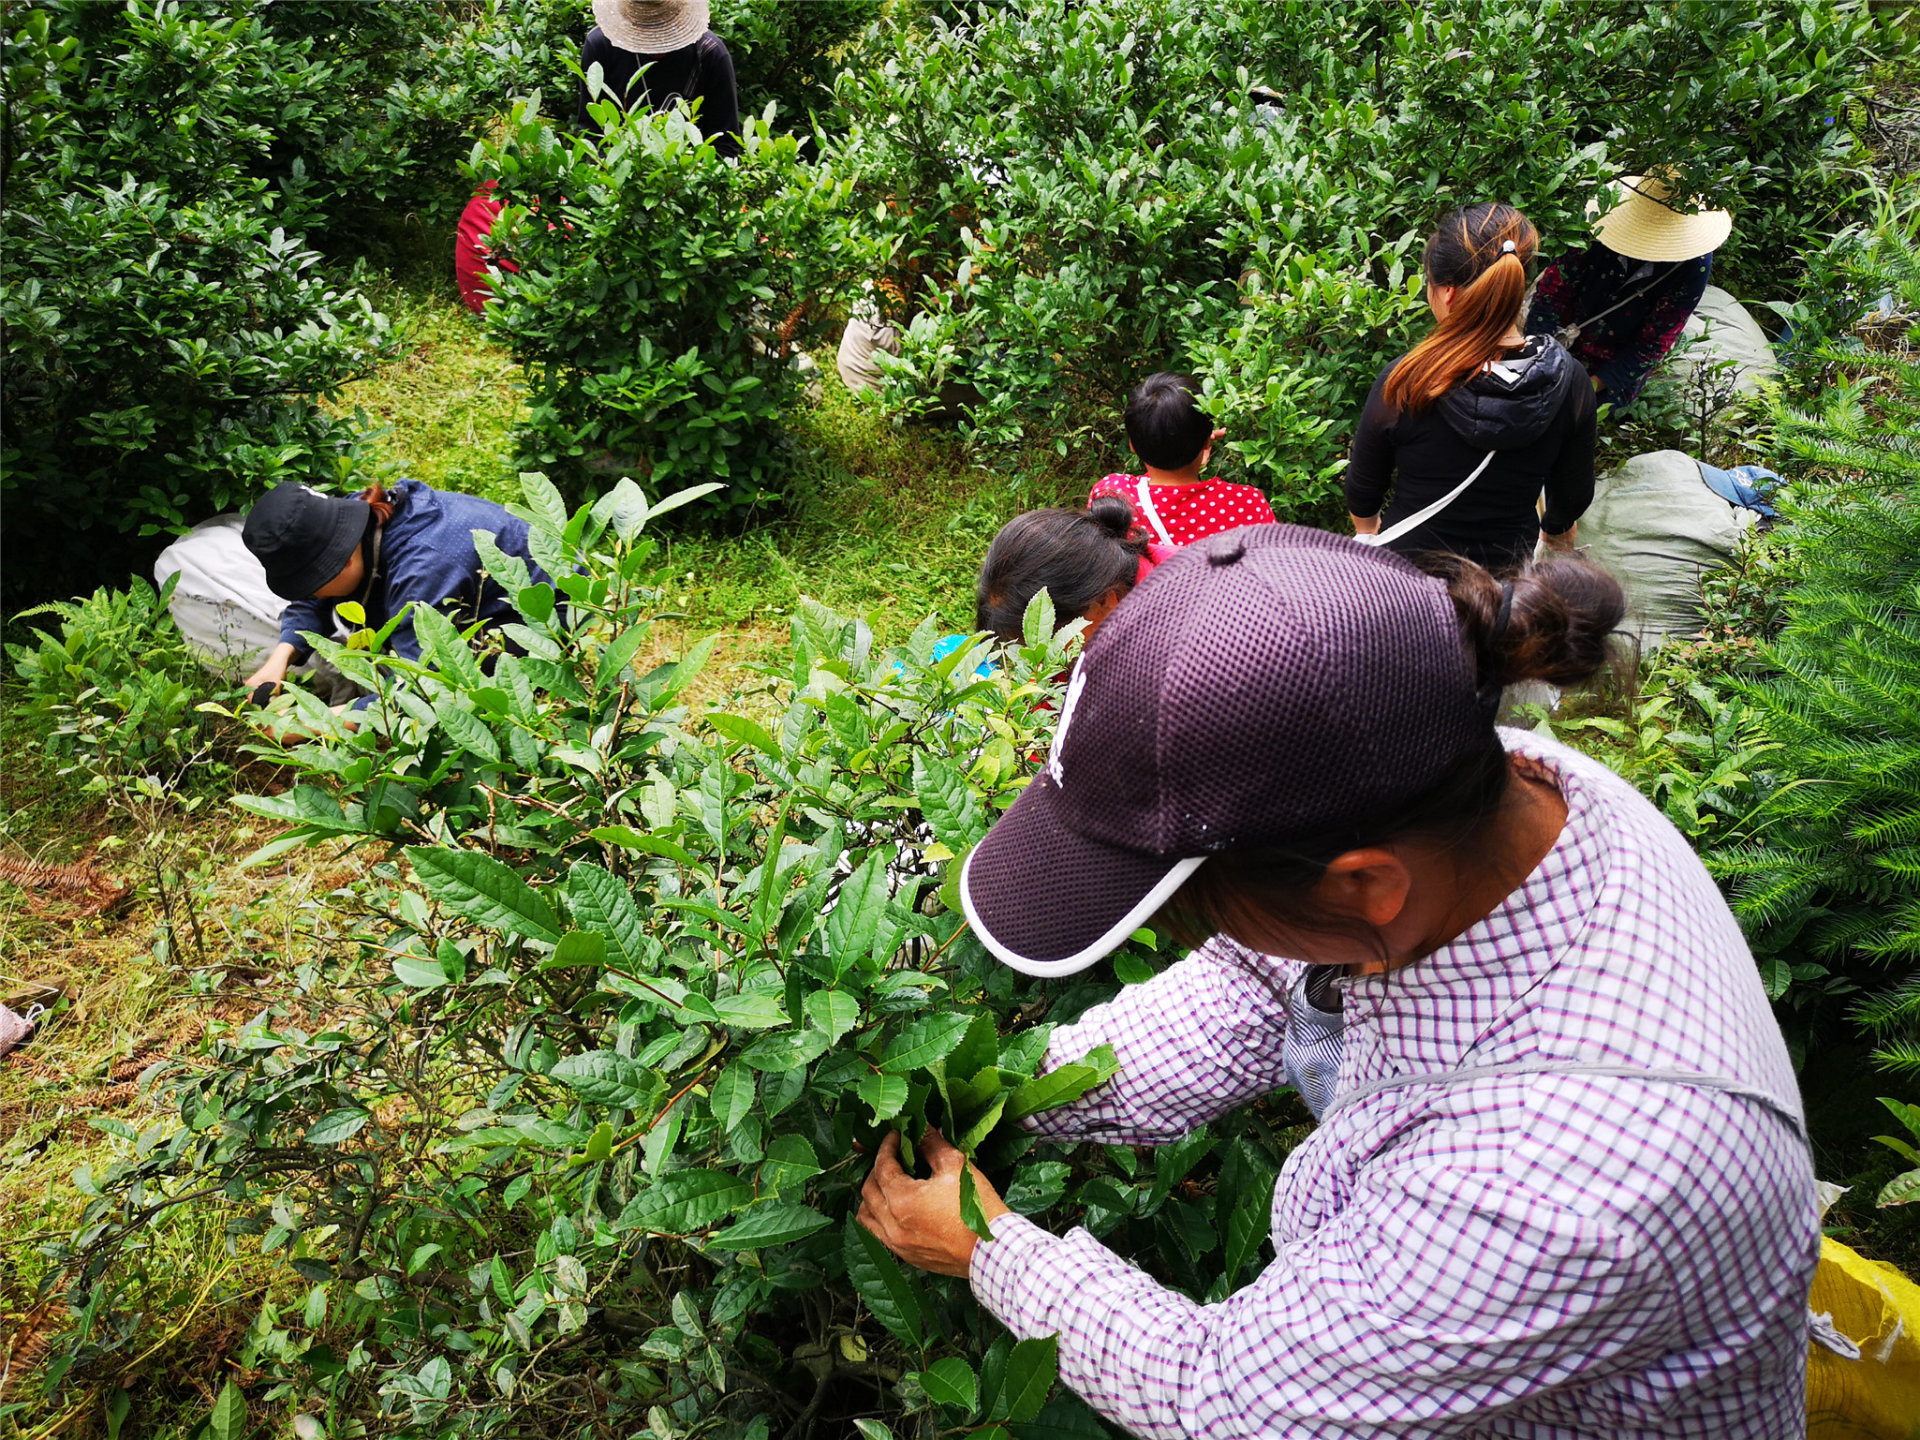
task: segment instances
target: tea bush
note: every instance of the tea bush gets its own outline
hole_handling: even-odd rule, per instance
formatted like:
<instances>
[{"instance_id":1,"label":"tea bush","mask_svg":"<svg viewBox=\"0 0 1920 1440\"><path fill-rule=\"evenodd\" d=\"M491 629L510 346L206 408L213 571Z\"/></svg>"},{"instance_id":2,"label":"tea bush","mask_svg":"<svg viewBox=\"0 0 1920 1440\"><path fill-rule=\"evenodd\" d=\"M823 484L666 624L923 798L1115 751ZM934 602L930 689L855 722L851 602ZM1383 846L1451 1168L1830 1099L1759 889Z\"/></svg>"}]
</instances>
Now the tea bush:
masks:
<instances>
[{"instance_id":1,"label":"tea bush","mask_svg":"<svg viewBox=\"0 0 1920 1440\"><path fill-rule=\"evenodd\" d=\"M830 108L837 57L882 10L881 0L734 0L711 8L710 26L726 43L733 61L743 114L760 114L770 100L777 106L774 128L806 136L811 132L811 112ZM470 29L486 73L476 87L505 101L540 94L540 112L561 126L575 118L581 44L595 23L589 6L576 0L488 0Z\"/></svg>"},{"instance_id":2,"label":"tea bush","mask_svg":"<svg viewBox=\"0 0 1920 1440\"><path fill-rule=\"evenodd\" d=\"M1725 261L1751 270L1804 247L1810 195L1840 196L1832 162L1852 141L1828 123L1876 45L1891 45L1863 7L1848 4L1439 7L1250 0L1205 8L1174 0L1095 8L1054 0L1037 6L982 8L969 24L934 19L928 37L894 41L885 62L844 70L837 96L854 127L833 153L896 246L884 299L908 335L888 388L896 406L924 406L953 380L978 388L968 424L983 443L1035 438L1119 461L1118 397L1148 370L1183 367L1208 377L1228 473L1267 485L1283 518L1330 514L1342 432L1377 370L1423 325L1417 246L1449 205L1494 195L1521 206L1543 230L1547 255L1585 241L1584 205L1618 169L1667 163L1742 216Z\"/></svg>"},{"instance_id":3,"label":"tea bush","mask_svg":"<svg viewBox=\"0 0 1920 1440\"><path fill-rule=\"evenodd\" d=\"M604 98L591 107L605 135L572 138L520 102L497 141L487 143L479 173L499 180L499 196L510 204L493 231L520 271L500 277L487 324L526 366L530 414L522 447L527 458L577 488L593 470L644 473L655 493L686 483L723 478L728 488L709 508L748 515L779 495L786 468L779 412L801 389L793 359L800 344L821 334L836 292L877 263L880 244L853 223L846 182L800 162L797 139L749 121L743 156L725 159L680 112L626 114Z\"/></svg>"},{"instance_id":4,"label":"tea bush","mask_svg":"<svg viewBox=\"0 0 1920 1440\"><path fill-rule=\"evenodd\" d=\"M61 776L73 776L96 796L134 788L154 800L225 779L224 767L208 761L231 756L234 741L217 719L196 709L223 688L203 670L166 608L175 580L157 589L137 577L126 591L103 590L77 602L58 602L24 611L13 617L25 634L36 634L24 623L49 616L58 626L41 628L36 642L7 644L9 720L30 736L27 748L39 750Z\"/></svg>"},{"instance_id":5,"label":"tea bush","mask_svg":"<svg viewBox=\"0 0 1920 1440\"><path fill-rule=\"evenodd\" d=\"M507 556L486 557L523 616L505 635L524 653L477 659L449 623L423 612L424 664L320 640L319 649L378 695L355 729L296 693L282 718L315 738L271 756L298 772L291 790L245 804L292 827L264 853L343 836L383 845L389 858L333 900L352 937L299 969L286 993L172 1082L178 1118L140 1131L103 1120L130 1148L114 1166L80 1177L94 1200L73 1248L85 1317L56 1369L95 1362L128 1334L115 1302L140 1261L126 1241L153 1211L183 1193L227 1196L231 1226L304 1278L305 1300L262 1312L246 1360L296 1395L404 1434L556 1432L592 1418L671 1433L764 1435L801 1417L1012 1426L1015 1433L1105 1433L1077 1401L1047 1398L1050 1344L1012 1345L976 1308L964 1283L907 1274L850 1217L878 1136L936 1123L989 1168L1017 1209L1091 1227L1191 1294L1223 1294L1258 1264L1271 1188L1288 1137L1251 1112L1143 1160L1132 1148L1037 1146L1016 1121L1097 1086L1114 1065L1104 1050L1035 1078L1049 1026L1113 990L1099 979L1031 985L990 960L956 913L953 866L1024 783L1042 746L1072 632L1056 636L1044 598L1030 610L1026 645L991 653L983 641L932 664L933 623L881 654L862 624L812 608L795 618L791 655L733 708L691 714L683 701L712 644L652 670L634 664L647 638L650 506L631 483L569 516L549 484L527 479L533 553L560 582L537 585ZM1133 945L1115 967L1137 981L1160 962Z\"/></svg>"},{"instance_id":6,"label":"tea bush","mask_svg":"<svg viewBox=\"0 0 1920 1440\"><path fill-rule=\"evenodd\" d=\"M299 160L277 150L332 72L307 52L275 45L259 17L159 4L49 4L11 9L5 31L5 257L0 309L8 343L0 418L0 501L5 507L5 582L8 598L78 589L137 566L142 549L130 539L199 520L287 477L334 484L353 472L358 428L316 404L387 352L386 324L351 286L324 275L296 230L319 215Z\"/></svg>"}]
</instances>

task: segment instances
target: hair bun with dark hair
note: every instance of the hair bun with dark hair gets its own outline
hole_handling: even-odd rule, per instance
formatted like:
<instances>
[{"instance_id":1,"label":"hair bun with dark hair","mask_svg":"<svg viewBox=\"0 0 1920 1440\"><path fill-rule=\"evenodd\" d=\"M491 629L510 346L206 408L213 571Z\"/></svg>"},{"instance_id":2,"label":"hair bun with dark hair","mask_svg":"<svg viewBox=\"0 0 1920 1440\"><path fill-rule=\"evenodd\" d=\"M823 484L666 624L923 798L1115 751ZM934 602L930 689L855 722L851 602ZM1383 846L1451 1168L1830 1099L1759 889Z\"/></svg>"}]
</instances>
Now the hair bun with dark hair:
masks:
<instances>
[{"instance_id":1,"label":"hair bun with dark hair","mask_svg":"<svg viewBox=\"0 0 1920 1440\"><path fill-rule=\"evenodd\" d=\"M1510 606L1502 583L1482 567L1458 555L1433 554L1414 557L1417 565L1447 582L1465 641L1475 660L1477 682L1482 690L1495 691L1522 680L1539 680L1566 687L1589 680L1609 663L1607 640L1625 615L1626 603L1620 583L1602 567L1574 557L1552 557L1527 567L1513 578ZM1503 605L1508 610L1505 626L1499 622Z\"/></svg>"},{"instance_id":2,"label":"hair bun with dark hair","mask_svg":"<svg viewBox=\"0 0 1920 1440\"><path fill-rule=\"evenodd\" d=\"M1116 540L1125 541L1136 524L1136 516L1132 505L1123 497L1112 494L1104 494L1094 499L1087 508L1087 516L1102 532Z\"/></svg>"}]
</instances>

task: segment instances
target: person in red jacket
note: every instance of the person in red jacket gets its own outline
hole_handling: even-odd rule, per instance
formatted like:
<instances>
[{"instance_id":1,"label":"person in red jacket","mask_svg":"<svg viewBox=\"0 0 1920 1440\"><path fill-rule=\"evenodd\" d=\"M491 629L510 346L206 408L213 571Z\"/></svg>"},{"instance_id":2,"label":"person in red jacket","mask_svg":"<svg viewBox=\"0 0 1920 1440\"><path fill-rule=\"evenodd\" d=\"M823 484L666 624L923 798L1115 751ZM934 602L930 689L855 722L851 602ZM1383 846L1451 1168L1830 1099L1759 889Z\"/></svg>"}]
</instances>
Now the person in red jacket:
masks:
<instances>
[{"instance_id":1,"label":"person in red jacket","mask_svg":"<svg viewBox=\"0 0 1920 1440\"><path fill-rule=\"evenodd\" d=\"M1198 405L1196 383L1188 376L1163 372L1151 376L1129 393L1125 423L1132 450L1145 466L1146 475L1110 474L1097 483L1089 494L1089 504L1103 495L1120 495L1134 508L1137 528L1149 538L1169 546L1181 546L1211 535L1249 524L1273 523L1276 518L1264 493L1252 486L1231 484L1217 477L1201 480L1213 443L1224 434Z\"/></svg>"}]
</instances>

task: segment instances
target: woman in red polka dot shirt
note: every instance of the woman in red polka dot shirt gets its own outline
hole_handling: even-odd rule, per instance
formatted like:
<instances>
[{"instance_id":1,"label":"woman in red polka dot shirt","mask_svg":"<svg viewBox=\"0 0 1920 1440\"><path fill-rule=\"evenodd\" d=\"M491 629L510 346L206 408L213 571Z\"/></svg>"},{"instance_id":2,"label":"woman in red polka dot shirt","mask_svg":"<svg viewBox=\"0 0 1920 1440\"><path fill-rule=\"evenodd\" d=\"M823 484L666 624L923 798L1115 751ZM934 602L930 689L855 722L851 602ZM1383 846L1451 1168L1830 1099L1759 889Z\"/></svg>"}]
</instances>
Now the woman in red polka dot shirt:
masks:
<instances>
[{"instance_id":1,"label":"woman in red polka dot shirt","mask_svg":"<svg viewBox=\"0 0 1920 1440\"><path fill-rule=\"evenodd\" d=\"M1248 524L1272 523L1276 518L1264 494L1255 487L1199 478L1210 457L1212 443L1224 434L1198 406L1195 383L1187 376L1162 372L1149 377L1129 394L1125 422L1131 447L1146 469L1145 476L1110 474L1093 486L1088 504L1104 495L1119 495L1133 507L1137 529L1148 539L1177 546Z\"/></svg>"}]
</instances>

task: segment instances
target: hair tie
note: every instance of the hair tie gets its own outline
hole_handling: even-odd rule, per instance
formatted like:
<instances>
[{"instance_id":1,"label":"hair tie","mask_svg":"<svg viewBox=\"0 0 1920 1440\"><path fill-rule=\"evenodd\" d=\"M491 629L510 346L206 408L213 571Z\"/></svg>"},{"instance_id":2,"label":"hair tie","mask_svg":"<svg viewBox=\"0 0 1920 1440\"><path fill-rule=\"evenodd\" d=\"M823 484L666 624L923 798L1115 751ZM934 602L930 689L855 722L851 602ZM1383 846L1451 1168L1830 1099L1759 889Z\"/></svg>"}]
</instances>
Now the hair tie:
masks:
<instances>
[{"instance_id":1,"label":"hair tie","mask_svg":"<svg viewBox=\"0 0 1920 1440\"><path fill-rule=\"evenodd\" d=\"M1501 600L1489 638L1489 647L1497 650L1505 635L1511 616L1514 594L1514 585L1508 581L1501 584Z\"/></svg>"},{"instance_id":2,"label":"hair tie","mask_svg":"<svg viewBox=\"0 0 1920 1440\"><path fill-rule=\"evenodd\" d=\"M1501 254L1510 254L1516 252L1516 246L1515 241L1509 238L1503 242L1501 249Z\"/></svg>"},{"instance_id":3,"label":"hair tie","mask_svg":"<svg viewBox=\"0 0 1920 1440\"><path fill-rule=\"evenodd\" d=\"M1514 588L1511 583L1501 583L1501 600L1485 646L1490 658L1497 662L1499 649L1510 621ZM1504 685L1482 681L1477 687L1477 698L1484 714L1490 723L1497 719L1504 693Z\"/></svg>"}]
</instances>

